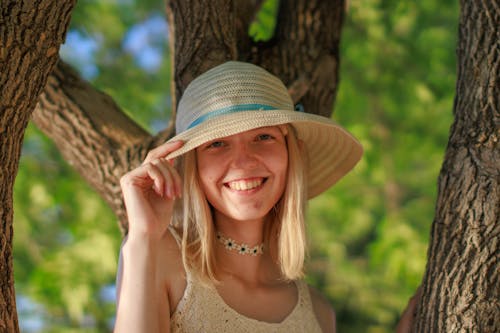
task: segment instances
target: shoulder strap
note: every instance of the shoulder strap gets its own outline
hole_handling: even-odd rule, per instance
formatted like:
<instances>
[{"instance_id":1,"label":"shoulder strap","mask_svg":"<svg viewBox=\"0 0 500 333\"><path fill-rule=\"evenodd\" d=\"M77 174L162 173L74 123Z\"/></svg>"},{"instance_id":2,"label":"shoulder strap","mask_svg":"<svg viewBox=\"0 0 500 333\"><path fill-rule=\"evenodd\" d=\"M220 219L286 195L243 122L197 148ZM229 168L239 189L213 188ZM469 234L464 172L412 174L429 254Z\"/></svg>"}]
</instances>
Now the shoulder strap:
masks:
<instances>
[{"instance_id":1,"label":"shoulder strap","mask_svg":"<svg viewBox=\"0 0 500 333\"><path fill-rule=\"evenodd\" d=\"M312 301L309 288L308 285L305 280L297 280L296 283L297 284L299 301L303 303L305 305L312 308Z\"/></svg>"}]
</instances>

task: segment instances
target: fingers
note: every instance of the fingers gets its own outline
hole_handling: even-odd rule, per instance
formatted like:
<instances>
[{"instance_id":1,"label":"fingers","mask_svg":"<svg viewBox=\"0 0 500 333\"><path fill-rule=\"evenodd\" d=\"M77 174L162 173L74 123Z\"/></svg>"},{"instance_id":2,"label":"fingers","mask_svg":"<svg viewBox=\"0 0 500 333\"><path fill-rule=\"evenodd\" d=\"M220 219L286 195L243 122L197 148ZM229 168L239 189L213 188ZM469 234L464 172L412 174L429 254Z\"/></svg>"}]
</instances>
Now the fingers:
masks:
<instances>
[{"instance_id":1,"label":"fingers","mask_svg":"<svg viewBox=\"0 0 500 333\"><path fill-rule=\"evenodd\" d=\"M122 190L127 193L142 193L145 195L149 192L153 191L160 197L173 200L181 197L182 193L181 179L177 171L173 165L173 161L167 160L165 157L172 152L180 148L184 143L181 141L175 141L171 142L167 142L150 151L141 165L124 175L120 181Z\"/></svg>"},{"instance_id":2,"label":"fingers","mask_svg":"<svg viewBox=\"0 0 500 333\"><path fill-rule=\"evenodd\" d=\"M140 190L143 194L153 190L158 196L169 199L174 199L181 196L182 187L181 186L181 179L176 169L172 166L170 162L165 159L158 159L145 163L133 170L123 176L121 180L121 185L123 190L134 190L132 189Z\"/></svg>"},{"instance_id":3,"label":"fingers","mask_svg":"<svg viewBox=\"0 0 500 333\"><path fill-rule=\"evenodd\" d=\"M185 143L182 141L174 141L170 142L167 142L149 151L143 163L144 164L148 163L155 160L164 158L165 157L172 152L173 152L181 147Z\"/></svg>"},{"instance_id":4,"label":"fingers","mask_svg":"<svg viewBox=\"0 0 500 333\"><path fill-rule=\"evenodd\" d=\"M155 187L158 183L158 189L162 195L168 197L166 198L174 199L181 196L181 181L180 177L178 173L172 165L167 160L162 158L153 161L148 165L151 165L151 170L154 170L155 176Z\"/></svg>"}]
</instances>

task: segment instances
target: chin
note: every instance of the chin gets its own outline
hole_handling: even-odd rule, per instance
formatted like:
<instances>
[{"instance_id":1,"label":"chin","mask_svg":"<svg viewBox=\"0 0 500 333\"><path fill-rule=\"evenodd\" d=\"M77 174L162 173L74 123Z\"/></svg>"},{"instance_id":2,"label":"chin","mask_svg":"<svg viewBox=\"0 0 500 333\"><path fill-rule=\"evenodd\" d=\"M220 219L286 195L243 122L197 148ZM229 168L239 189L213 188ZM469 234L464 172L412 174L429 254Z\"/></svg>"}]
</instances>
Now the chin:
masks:
<instances>
[{"instance_id":1,"label":"chin","mask_svg":"<svg viewBox=\"0 0 500 333\"><path fill-rule=\"evenodd\" d=\"M240 222L249 221L253 221L264 220L265 218L269 213L269 211L265 212L267 213L246 212L240 212L234 213L229 215L230 218L236 221L242 221Z\"/></svg>"}]
</instances>

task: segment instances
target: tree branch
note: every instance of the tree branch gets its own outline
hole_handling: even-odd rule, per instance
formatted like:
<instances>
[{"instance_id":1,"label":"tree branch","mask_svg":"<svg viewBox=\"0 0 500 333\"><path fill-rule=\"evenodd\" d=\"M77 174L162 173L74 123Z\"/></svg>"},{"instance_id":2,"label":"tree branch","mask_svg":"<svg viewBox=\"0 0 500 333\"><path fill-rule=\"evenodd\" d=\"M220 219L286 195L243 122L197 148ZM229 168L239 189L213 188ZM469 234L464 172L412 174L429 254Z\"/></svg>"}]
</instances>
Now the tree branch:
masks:
<instances>
[{"instance_id":1,"label":"tree branch","mask_svg":"<svg viewBox=\"0 0 500 333\"><path fill-rule=\"evenodd\" d=\"M500 326L500 298L498 260L500 232L500 182L500 151L499 146L500 128L500 77L499 73L500 63L499 34L500 9L495 1L461 1L461 11L457 52L458 58L458 75L454 108L455 120L450 132L449 142L438 182L438 195L435 218L432 227L426 271L423 281L423 296L417 311L415 332L500 332Z\"/></svg>"},{"instance_id":2,"label":"tree branch","mask_svg":"<svg viewBox=\"0 0 500 333\"><path fill-rule=\"evenodd\" d=\"M150 135L127 116L121 110L109 96L95 89L82 79L67 65L60 61L48 80L46 87L40 97L33 116L33 121L45 134L53 140L63 156L104 199L116 213L120 221L122 230L126 230L127 224L119 184L120 177L130 169L141 163L149 149L158 144L158 140ZM168 136L164 131L160 136Z\"/></svg>"},{"instance_id":3,"label":"tree branch","mask_svg":"<svg viewBox=\"0 0 500 333\"><path fill-rule=\"evenodd\" d=\"M235 16L234 20L235 28L235 33L239 57L239 59L246 59L250 53L253 42L248 33L250 25L256 17L263 4L264 0L238 0L234 2L235 9L234 12Z\"/></svg>"},{"instance_id":4,"label":"tree branch","mask_svg":"<svg viewBox=\"0 0 500 333\"><path fill-rule=\"evenodd\" d=\"M75 1L46 1L36 0L23 2L8 0L1 0L0 6L0 189L0 310L0 332L19 332L15 298L12 253L13 187L18 168L24 133L38 96L42 90L52 69L57 61L57 53L66 33Z\"/></svg>"},{"instance_id":5,"label":"tree branch","mask_svg":"<svg viewBox=\"0 0 500 333\"><path fill-rule=\"evenodd\" d=\"M235 28L235 12L235 7L232 1L228 0L169 0L166 9L171 35L171 51L173 55L172 109L175 113L178 100L187 86L193 79L209 69L228 60L236 60L238 55Z\"/></svg>"},{"instance_id":6,"label":"tree branch","mask_svg":"<svg viewBox=\"0 0 500 333\"><path fill-rule=\"evenodd\" d=\"M277 21L276 34L271 42L258 44L252 48L251 62L259 64L281 78L287 86L291 87L301 82L301 93L296 95L300 100L293 99L295 103L301 102L304 106L306 112L313 113L329 117L332 113L337 88L339 63L339 45L345 5L343 0L329 1L313 0L294 0L292 1L281 1Z\"/></svg>"}]
</instances>

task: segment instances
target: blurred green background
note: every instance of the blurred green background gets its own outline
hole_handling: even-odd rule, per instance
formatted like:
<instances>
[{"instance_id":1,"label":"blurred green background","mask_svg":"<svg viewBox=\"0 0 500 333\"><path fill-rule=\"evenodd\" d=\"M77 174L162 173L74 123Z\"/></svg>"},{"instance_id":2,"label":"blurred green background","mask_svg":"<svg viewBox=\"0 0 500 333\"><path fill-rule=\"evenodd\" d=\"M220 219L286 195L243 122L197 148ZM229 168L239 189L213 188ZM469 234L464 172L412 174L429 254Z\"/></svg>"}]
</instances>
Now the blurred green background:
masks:
<instances>
[{"instance_id":1,"label":"blurred green background","mask_svg":"<svg viewBox=\"0 0 500 333\"><path fill-rule=\"evenodd\" d=\"M310 254L307 279L329 298L336 309L339 332L392 332L402 309L420 282L425 266L427 245L436 197L436 181L443 157L452 118L455 78L455 50L459 9L457 1L412 1L358 0L349 2L341 43L341 81L333 117L361 139L365 149L364 158L355 171L326 193L310 202L308 223L310 239ZM110 332L114 321L114 278L121 236L113 213L64 161L50 141L31 124L26 133L19 173L16 179L14 199L14 260L18 310L22 332ZM97 87L112 96L131 117L154 134L168 124L170 105L168 31L163 12L164 2L156 0L80 0L74 12L66 43L61 50L61 56ZM249 31L256 39L268 39L274 22L276 3L269 0Z\"/></svg>"}]
</instances>

